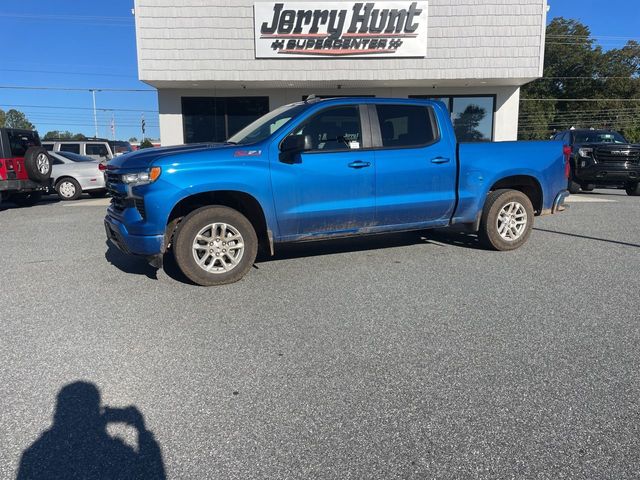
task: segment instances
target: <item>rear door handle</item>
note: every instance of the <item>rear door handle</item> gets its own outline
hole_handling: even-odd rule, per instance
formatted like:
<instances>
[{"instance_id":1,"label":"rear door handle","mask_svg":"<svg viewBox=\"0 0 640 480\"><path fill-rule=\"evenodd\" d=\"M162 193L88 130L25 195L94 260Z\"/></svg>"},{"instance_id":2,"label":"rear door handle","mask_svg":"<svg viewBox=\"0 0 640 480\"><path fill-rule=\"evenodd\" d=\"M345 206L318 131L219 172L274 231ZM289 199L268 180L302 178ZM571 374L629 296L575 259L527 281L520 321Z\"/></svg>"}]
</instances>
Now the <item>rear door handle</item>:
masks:
<instances>
[{"instance_id":1,"label":"rear door handle","mask_svg":"<svg viewBox=\"0 0 640 480\"><path fill-rule=\"evenodd\" d=\"M449 158L441 157L436 157L431 160L431 163L438 164L442 164L447 163L451 160Z\"/></svg>"},{"instance_id":2,"label":"rear door handle","mask_svg":"<svg viewBox=\"0 0 640 480\"><path fill-rule=\"evenodd\" d=\"M351 168L359 169L362 168L368 167L372 164L370 162L366 162L359 160L347 164Z\"/></svg>"}]
</instances>

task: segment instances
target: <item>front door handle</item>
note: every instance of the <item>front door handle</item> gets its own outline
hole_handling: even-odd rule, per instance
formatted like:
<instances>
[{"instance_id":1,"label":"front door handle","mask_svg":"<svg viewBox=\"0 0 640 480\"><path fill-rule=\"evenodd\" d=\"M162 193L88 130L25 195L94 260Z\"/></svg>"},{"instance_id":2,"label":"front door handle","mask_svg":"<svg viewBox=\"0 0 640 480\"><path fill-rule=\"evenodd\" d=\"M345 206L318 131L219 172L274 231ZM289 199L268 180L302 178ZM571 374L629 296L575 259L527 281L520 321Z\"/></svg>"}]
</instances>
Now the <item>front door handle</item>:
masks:
<instances>
[{"instance_id":1,"label":"front door handle","mask_svg":"<svg viewBox=\"0 0 640 480\"><path fill-rule=\"evenodd\" d=\"M359 160L347 164L351 168L359 169L362 168L368 167L372 164L370 162L366 162Z\"/></svg>"},{"instance_id":2,"label":"front door handle","mask_svg":"<svg viewBox=\"0 0 640 480\"><path fill-rule=\"evenodd\" d=\"M447 163L451 160L449 158L441 157L436 157L431 160L431 163L438 164L442 164Z\"/></svg>"}]
</instances>

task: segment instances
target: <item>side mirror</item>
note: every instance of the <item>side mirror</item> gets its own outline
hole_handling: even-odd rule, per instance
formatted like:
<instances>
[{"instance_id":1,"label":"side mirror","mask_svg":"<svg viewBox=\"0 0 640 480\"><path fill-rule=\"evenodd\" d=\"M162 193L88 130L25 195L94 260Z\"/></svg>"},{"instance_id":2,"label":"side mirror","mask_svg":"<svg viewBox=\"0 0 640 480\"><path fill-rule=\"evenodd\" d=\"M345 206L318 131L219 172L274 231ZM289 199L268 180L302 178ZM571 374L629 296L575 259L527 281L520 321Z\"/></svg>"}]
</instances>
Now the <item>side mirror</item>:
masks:
<instances>
[{"instance_id":1,"label":"side mirror","mask_svg":"<svg viewBox=\"0 0 640 480\"><path fill-rule=\"evenodd\" d=\"M312 141L310 135L290 135L284 139L281 145L279 158L281 162L291 164L300 162L295 159L301 152L313 149L312 148Z\"/></svg>"}]
</instances>

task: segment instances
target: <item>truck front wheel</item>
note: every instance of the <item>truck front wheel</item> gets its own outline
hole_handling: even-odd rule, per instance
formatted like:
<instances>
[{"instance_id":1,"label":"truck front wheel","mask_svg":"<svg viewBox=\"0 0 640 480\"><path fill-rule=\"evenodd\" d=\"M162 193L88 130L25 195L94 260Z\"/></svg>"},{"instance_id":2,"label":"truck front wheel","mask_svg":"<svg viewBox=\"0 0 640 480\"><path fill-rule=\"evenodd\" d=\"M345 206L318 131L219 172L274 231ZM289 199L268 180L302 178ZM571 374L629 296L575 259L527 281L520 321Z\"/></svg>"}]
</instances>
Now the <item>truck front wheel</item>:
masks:
<instances>
[{"instance_id":1,"label":"truck front wheel","mask_svg":"<svg viewBox=\"0 0 640 480\"><path fill-rule=\"evenodd\" d=\"M640 196L640 183L632 183L626 185L625 190L628 196Z\"/></svg>"},{"instance_id":2,"label":"truck front wheel","mask_svg":"<svg viewBox=\"0 0 640 480\"><path fill-rule=\"evenodd\" d=\"M177 265L190 280L199 285L208 286L227 284L238 281L250 270L256 257L258 244L256 233L252 225L246 217L237 211L224 206L209 206L200 208L192 212L181 221L175 234L174 253Z\"/></svg>"},{"instance_id":3,"label":"truck front wheel","mask_svg":"<svg viewBox=\"0 0 640 480\"><path fill-rule=\"evenodd\" d=\"M528 196L518 190L501 189L490 193L487 197L481 218L479 237L482 243L488 248L503 251L516 249L526 242L532 230L534 218L534 212L532 204Z\"/></svg>"}]
</instances>

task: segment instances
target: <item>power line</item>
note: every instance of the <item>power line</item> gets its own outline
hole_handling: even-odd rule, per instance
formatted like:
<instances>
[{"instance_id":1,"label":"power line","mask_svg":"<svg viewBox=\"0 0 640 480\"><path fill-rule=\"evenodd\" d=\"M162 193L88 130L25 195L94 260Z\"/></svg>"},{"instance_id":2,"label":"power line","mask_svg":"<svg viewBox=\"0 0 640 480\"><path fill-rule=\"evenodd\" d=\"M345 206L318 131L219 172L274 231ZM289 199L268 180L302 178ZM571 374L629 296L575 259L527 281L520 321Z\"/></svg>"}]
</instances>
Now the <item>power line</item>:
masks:
<instances>
[{"instance_id":1,"label":"power line","mask_svg":"<svg viewBox=\"0 0 640 480\"><path fill-rule=\"evenodd\" d=\"M592 99L586 98L520 98L520 101L542 101L565 102L604 102L609 101L632 102L640 102L640 98L625 99L615 98L596 98Z\"/></svg>"},{"instance_id":2,"label":"power line","mask_svg":"<svg viewBox=\"0 0 640 480\"><path fill-rule=\"evenodd\" d=\"M28 14L6 13L0 13L0 17L18 18L25 19L52 20L92 21L123 23L134 25L133 18L121 16L93 16L71 15L61 15L39 14Z\"/></svg>"},{"instance_id":3,"label":"power line","mask_svg":"<svg viewBox=\"0 0 640 480\"><path fill-rule=\"evenodd\" d=\"M94 110L90 107L73 107L59 106L37 105L11 104L1 104L0 102L0 106L8 107L31 108L65 109L88 110ZM104 107L99 107L95 110L102 111L117 111L134 112L157 113L159 110L133 109L116 108Z\"/></svg>"},{"instance_id":4,"label":"power line","mask_svg":"<svg viewBox=\"0 0 640 480\"><path fill-rule=\"evenodd\" d=\"M76 75L93 76L102 76L115 77L134 78L138 77L134 75L127 75L106 73L84 72L72 72L54 71L40 70L18 69L11 69L3 68L3 71L17 72L34 73L57 74L78 76Z\"/></svg>"},{"instance_id":5,"label":"power line","mask_svg":"<svg viewBox=\"0 0 640 480\"><path fill-rule=\"evenodd\" d=\"M89 92L93 91L110 92L139 92L156 93L156 90L146 89L128 89L106 88L80 88L62 87L20 86L0 85L0 89L28 90L45 90L49 91L53 90L58 91L74 91Z\"/></svg>"}]
</instances>

